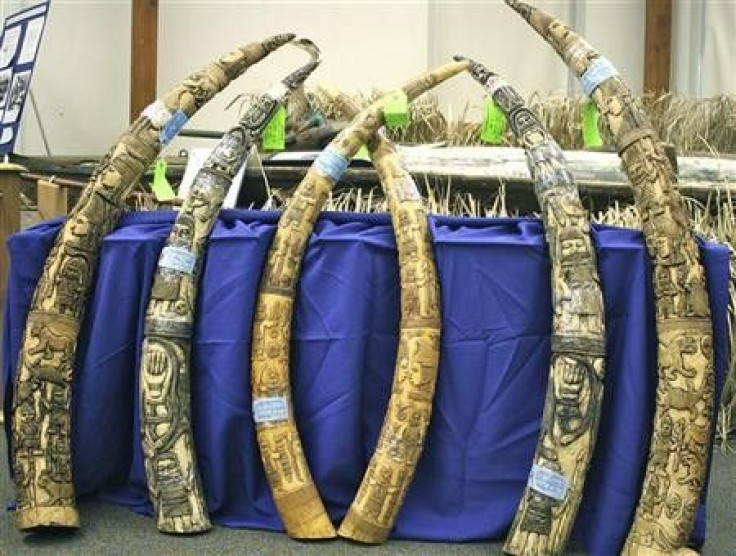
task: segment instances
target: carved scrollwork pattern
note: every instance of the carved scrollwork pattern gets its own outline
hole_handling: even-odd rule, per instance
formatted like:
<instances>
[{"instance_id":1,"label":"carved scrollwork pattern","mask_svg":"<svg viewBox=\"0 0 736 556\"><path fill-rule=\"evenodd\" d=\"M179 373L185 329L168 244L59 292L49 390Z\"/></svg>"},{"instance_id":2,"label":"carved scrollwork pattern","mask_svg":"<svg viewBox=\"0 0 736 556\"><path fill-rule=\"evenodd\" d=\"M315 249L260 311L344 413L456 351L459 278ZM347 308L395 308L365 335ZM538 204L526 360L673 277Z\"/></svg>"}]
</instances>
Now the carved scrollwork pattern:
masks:
<instances>
[{"instance_id":1,"label":"carved scrollwork pattern","mask_svg":"<svg viewBox=\"0 0 736 556\"><path fill-rule=\"evenodd\" d=\"M709 454L714 402L714 379L712 325L704 272L686 208L679 192L674 174L660 142L649 120L611 64L604 59L584 40L560 22L537 9L513 0L507 0L560 55L582 81L610 128L633 188L635 202L641 217L646 246L652 260L658 348L658 378L654 427L641 495L623 554L669 554L686 550L705 479Z\"/></svg>"},{"instance_id":2,"label":"carved scrollwork pattern","mask_svg":"<svg viewBox=\"0 0 736 556\"><path fill-rule=\"evenodd\" d=\"M276 505L288 534L295 538L309 539L334 537L336 533L312 479L294 420L289 375L289 342L294 298L302 257L320 211L330 191L349 161L363 144L369 144L379 127L383 126L383 103L380 99L358 115L349 126L336 137L309 170L280 219L263 271L253 330L251 381L252 385L254 413L261 456ZM410 100L452 76L467 69L466 62L446 65L422 75L408 83L402 88Z\"/></svg>"},{"instance_id":3,"label":"carved scrollwork pattern","mask_svg":"<svg viewBox=\"0 0 736 556\"><path fill-rule=\"evenodd\" d=\"M605 316L595 252L587 217L572 176L568 171L562 151L516 91L499 77L475 62L470 72L488 91L508 117L512 130L525 150L529 167L535 182L535 192L540 204L551 261L552 302L553 308L550 374L540 434L529 479L504 547L504 552L521 555L561 554L572 528L582 496L586 472L594 449L602 402L605 348Z\"/></svg>"},{"instance_id":4,"label":"carved scrollwork pattern","mask_svg":"<svg viewBox=\"0 0 736 556\"><path fill-rule=\"evenodd\" d=\"M13 464L18 502L15 522L22 531L43 527L79 527L79 518L75 506L71 467L70 418L71 382L78 335L102 238L112 229L121 213L124 199L160 151L162 147L195 112L233 79L273 50L291 39L294 35L279 35L262 42L249 44L221 58L190 77L144 111L102 160L58 236L44 266L44 271L37 285L29 314L15 380L13 418Z\"/></svg>"}]
</instances>

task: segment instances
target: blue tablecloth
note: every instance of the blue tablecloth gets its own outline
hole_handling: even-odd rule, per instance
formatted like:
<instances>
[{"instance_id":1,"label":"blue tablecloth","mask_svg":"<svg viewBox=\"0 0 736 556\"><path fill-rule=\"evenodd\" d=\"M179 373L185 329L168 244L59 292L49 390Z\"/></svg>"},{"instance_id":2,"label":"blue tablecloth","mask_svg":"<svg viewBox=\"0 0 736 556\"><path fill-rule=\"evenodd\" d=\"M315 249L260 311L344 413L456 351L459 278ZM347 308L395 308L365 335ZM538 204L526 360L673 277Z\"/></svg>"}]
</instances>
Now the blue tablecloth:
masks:
<instances>
[{"instance_id":1,"label":"blue tablecloth","mask_svg":"<svg viewBox=\"0 0 736 556\"><path fill-rule=\"evenodd\" d=\"M425 450L392 536L404 538L451 541L481 540L505 536L527 480L538 433L550 359L551 308L548 251L538 219L470 219L431 217L431 225L441 281L443 310L442 356L435 406ZM390 391L397 342L399 287L395 243L388 215L327 214L320 218L306 254L297 300L292 349L296 415L311 469L332 517L339 521L349 505L374 447ZM192 399L196 446L209 508L216 523L239 527L281 529L259 458L250 408L249 371L251 324L261 270L278 214L248 211L223 211L214 231L203 272L193 344ZM95 285L79 345L73 399L73 472L78 495L94 493L142 512L149 512L140 445L137 386L144 311L157 257L173 220L173 212L128 214L103 243ZM651 269L640 232L596 225L594 235L605 300L608 347L606 386L599 437L574 534L593 554L617 553L624 540L638 499L649 444L656 379L656 351ZM9 239L12 263L5 317L3 371L6 387L5 412L9 418L11 385L30 297L60 223L44 222ZM702 245L713 313L719 392L726 364L728 250L713 243ZM705 527L705 505L701 505L694 540L702 543Z\"/></svg>"}]
</instances>

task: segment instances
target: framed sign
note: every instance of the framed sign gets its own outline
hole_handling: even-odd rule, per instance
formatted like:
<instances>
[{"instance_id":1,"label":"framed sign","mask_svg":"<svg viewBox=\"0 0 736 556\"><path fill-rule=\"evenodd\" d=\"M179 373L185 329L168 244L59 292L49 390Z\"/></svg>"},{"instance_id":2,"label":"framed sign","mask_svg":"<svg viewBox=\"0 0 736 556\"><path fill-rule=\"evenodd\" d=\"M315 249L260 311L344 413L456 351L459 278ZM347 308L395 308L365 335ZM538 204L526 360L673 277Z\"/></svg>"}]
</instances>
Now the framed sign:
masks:
<instances>
[{"instance_id":1,"label":"framed sign","mask_svg":"<svg viewBox=\"0 0 736 556\"><path fill-rule=\"evenodd\" d=\"M2 37L0 41L0 154L8 154L13 151L26 99L29 91L31 78L45 25L51 0L47 0L35 6L23 10L10 16L5 20Z\"/></svg>"}]
</instances>

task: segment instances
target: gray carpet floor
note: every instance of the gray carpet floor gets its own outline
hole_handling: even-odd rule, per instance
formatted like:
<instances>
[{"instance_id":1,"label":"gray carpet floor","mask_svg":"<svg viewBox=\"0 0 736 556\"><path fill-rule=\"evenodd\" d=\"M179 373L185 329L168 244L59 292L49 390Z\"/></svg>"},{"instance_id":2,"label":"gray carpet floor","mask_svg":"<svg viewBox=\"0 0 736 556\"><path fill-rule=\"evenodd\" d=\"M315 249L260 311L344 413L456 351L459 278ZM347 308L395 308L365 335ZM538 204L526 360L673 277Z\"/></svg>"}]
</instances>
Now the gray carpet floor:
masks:
<instances>
[{"instance_id":1,"label":"gray carpet floor","mask_svg":"<svg viewBox=\"0 0 736 556\"><path fill-rule=\"evenodd\" d=\"M0 433L0 502L2 506L0 517L0 554L48 553L61 554L265 554L311 554L320 556L354 554L369 551L371 555L381 554L420 555L425 556L463 554L499 554L501 545L495 543L449 544L391 541L381 547L368 548L338 540L315 544L301 543L291 540L285 534L216 527L209 534L184 538L159 534L155 528L154 521L123 508L93 500L84 501L79 505L83 526L78 532L37 535L23 535L14 528L11 513L4 510L7 501L13 499L13 489L5 464L5 437ZM715 454L710 489L707 542L703 554L723 556L736 554L736 455L723 455L717 450ZM572 549L569 554L584 554Z\"/></svg>"}]
</instances>

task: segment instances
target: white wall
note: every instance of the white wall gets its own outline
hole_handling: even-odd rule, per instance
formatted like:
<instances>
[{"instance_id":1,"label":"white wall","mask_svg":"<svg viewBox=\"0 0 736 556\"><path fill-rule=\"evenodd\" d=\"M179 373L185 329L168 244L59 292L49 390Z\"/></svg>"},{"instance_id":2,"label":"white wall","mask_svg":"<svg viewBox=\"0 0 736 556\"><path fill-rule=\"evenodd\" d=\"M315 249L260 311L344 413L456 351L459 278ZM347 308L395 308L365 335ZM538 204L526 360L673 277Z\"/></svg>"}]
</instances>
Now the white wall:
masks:
<instances>
[{"instance_id":1,"label":"white wall","mask_svg":"<svg viewBox=\"0 0 736 556\"><path fill-rule=\"evenodd\" d=\"M128 121L130 50L130 1L105 0L91 2L53 0L30 89L34 93L50 146L53 154L102 154L124 129ZM26 154L44 154L44 148L31 104L28 98L16 151ZM30 0L22 2L2 2L4 17L37 2Z\"/></svg>"},{"instance_id":2,"label":"white wall","mask_svg":"<svg viewBox=\"0 0 736 556\"><path fill-rule=\"evenodd\" d=\"M200 0L195 4L163 0L160 7L159 60L158 92L162 93L188 73L239 43L258 40L279 32L289 31L311 38L323 52L323 63L311 78L312 82L334 85L347 92L370 91L375 88L388 89L426 68L427 22L427 5L424 1L376 7L366 2L344 2L318 5L309 2L224 4L220 1ZM224 107L239 93L267 87L306 60L304 53L296 49L283 48L255 66L203 109L192 121L193 128L224 129L231 125L237 117L237 111L225 112ZM194 142L179 139L169 147L174 150Z\"/></svg>"},{"instance_id":3,"label":"white wall","mask_svg":"<svg viewBox=\"0 0 736 556\"><path fill-rule=\"evenodd\" d=\"M732 1L707 1L675 0L676 21L673 38L673 55L676 62L673 66L673 90L679 93L697 96L712 96L720 94L732 94L736 88L736 74L733 70L733 62L736 56L736 3Z\"/></svg>"},{"instance_id":4,"label":"white wall","mask_svg":"<svg viewBox=\"0 0 736 556\"><path fill-rule=\"evenodd\" d=\"M221 0L160 0L158 89L159 95L186 75L238 43L260 39L275 32L291 31L311 37L324 51L324 63L312 79L314 83L329 83L349 92L391 88L420 71L450 59L456 52L476 57L506 77L523 93L580 91L561 62L518 16L498 1L406 0L399 2L356 0L291 1ZM128 124L130 0L52 0L51 12L32 85L53 154L101 154ZM730 91L736 84L736 73L728 69L736 55L732 29L736 28L736 3L706 2L703 48L705 63L693 66L693 12L702 2L675 0L676 22L674 33L673 85L678 92L712 94ZM618 68L636 93L642 87L645 0L548 0L536 2L543 8L577 26ZM284 49L253 68L199 114L190 125L197 128L222 129L233 123L237 113L222 110L237 93L263 88L304 59L302 52ZM455 115L467 103L480 107L482 93L468 76L460 76L436 90L442 106ZM44 151L31 105L27 105L17 151L26 154L40 154ZM0 14L8 15L35 0L0 0ZM172 151L192 143L176 141ZM702 79L694 85L693 74ZM480 109L470 112L480 118Z\"/></svg>"}]
</instances>

